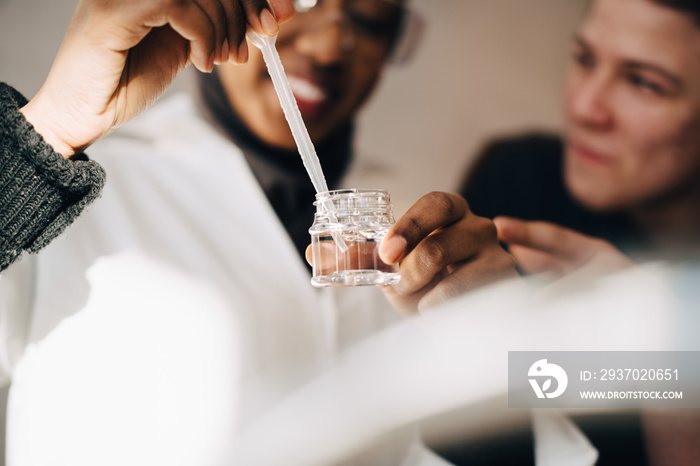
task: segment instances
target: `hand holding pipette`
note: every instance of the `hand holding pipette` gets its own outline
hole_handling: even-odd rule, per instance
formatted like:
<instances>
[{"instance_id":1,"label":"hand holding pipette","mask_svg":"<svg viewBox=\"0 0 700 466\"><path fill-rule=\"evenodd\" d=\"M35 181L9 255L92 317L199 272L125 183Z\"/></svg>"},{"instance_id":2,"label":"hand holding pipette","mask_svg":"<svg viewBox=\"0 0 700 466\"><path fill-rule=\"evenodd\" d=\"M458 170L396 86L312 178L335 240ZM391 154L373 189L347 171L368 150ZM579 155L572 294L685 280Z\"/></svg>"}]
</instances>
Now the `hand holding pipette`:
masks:
<instances>
[{"instance_id":1,"label":"hand holding pipette","mask_svg":"<svg viewBox=\"0 0 700 466\"><path fill-rule=\"evenodd\" d=\"M294 7L288 0L207 0L208 8L202 9L202 1L188 0L123 0L116 2L97 0L82 0L77 7L50 72L40 90L21 110L25 117L53 148L66 157L82 151L98 139L145 110L165 91L177 74L191 63L201 71L211 71L215 63L230 61L244 63L248 57L246 30L276 33L279 24L293 17Z\"/></svg>"}]
</instances>

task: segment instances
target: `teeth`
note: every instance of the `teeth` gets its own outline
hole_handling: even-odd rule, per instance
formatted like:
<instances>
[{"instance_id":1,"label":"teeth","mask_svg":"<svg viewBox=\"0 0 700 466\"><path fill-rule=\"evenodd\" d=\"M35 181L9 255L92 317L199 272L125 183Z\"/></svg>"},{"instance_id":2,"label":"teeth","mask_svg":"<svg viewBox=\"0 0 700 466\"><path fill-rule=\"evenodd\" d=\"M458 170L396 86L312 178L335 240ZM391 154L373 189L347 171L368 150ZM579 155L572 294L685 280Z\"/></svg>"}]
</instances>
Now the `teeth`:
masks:
<instances>
[{"instance_id":1,"label":"teeth","mask_svg":"<svg viewBox=\"0 0 700 466\"><path fill-rule=\"evenodd\" d=\"M318 102L324 100L326 96L325 92L319 87L307 80L298 78L293 76L288 76L288 80L293 93L297 98L312 102Z\"/></svg>"}]
</instances>

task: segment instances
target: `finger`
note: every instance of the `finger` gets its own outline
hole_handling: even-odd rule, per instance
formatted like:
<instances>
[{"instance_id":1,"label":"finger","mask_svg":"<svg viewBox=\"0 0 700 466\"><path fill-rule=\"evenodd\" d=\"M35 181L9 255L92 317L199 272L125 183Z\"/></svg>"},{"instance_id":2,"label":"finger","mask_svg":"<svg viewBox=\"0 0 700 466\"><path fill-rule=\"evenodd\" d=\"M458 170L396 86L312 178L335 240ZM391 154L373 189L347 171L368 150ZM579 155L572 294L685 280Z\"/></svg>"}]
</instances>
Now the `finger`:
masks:
<instances>
[{"instance_id":1,"label":"finger","mask_svg":"<svg viewBox=\"0 0 700 466\"><path fill-rule=\"evenodd\" d=\"M223 57L233 63L241 64L247 62L248 58L248 48L245 36L247 24L244 10L238 0L222 0L221 4L225 12L226 17L227 29L228 57Z\"/></svg>"},{"instance_id":2,"label":"finger","mask_svg":"<svg viewBox=\"0 0 700 466\"><path fill-rule=\"evenodd\" d=\"M388 264L396 263L404 257L419 243L426 237L439 228L446 226L462 218L468 211L467 202L460 195L440 192L432 192L419 199L391 228L380 247L380 258Z\"/></svg>"},{"instance_id":3,"label":"finger","mask_svg":"<svg viewBox=\"0 0 700 466\"><path fill-rule=\"evenodd\" d=\"M213 27L214 39L214 63L220 63L223 61L228 59L228 56L223 57L223 48L224 40L227 35L227 19L225 11L219 0L195 0L195 1L208 17Z\"/></svg>"},{"instance_id":4,"label":"finger","mask_svg":"<svg viewBox=\"0 0 700 466\"><path fill-rule=\"evenodd\" d=\"M178 7L174 8L169 14L168 22L175 31L190 42L190 58L195 67L201 71L208 72L212 70L216 55L215 44L216 38L214 30L214 26L210 19L198 4L193 2L180 2Z\"/></svg>"},{"instance_id":5,"label":"finger","mask_svg":"<svg viewBox=\"0 0 700 466\"><path fill-rule=\"evenodd\" d=\"M251 29L261 34L270 36L276 34L279 30L279 26L274 14L266 0L238 0L241 4L245 13L247 22Z\"/></svg>"},{"instance_id":6,"label":"finger","mask_svg":"<svg viewBox=\"0 0 700 466\"><path fill-rule=\"evenodd\" d=\"M305 253L305 258L308 264L312 266L313 266L313 259L312 246L311 244L306 248Z\"/></svg>"},{"instance_id":7,"label":"finger","mask_svg":"<svg viewBox=\"0 0 700 466\"><path fill-rule=\"evenodd\" d=\"M498 217L493 220L498 230L498 235L500 240L510 244L516 244L538 250L552 255L563 260L576 263L587 260L590 255L590 250L596 243L595 239L561 226L546 222L538 221L525 221L508 217Z\"/></svg>"},{"instance_id":8,"label":"finger","mask_svg":"<svg viewBox=\"0 0 700 466\"><path fill-rule=\"evenodd\" d=\"M512 256L503 251L503 253L486 255L478 257L457 267L455 271L445 277L425 292L423 296L418 303L418 310L422 311L455 298L465 293L499 281L518 277Z\"/></svg>"},{"instance_id":9,"label":"finger","mask_svg":"<svg viewBox=\"0 0 700 466\"><path fill-rule=\"evenodd\" d=\"M487 247L499 248L496 241L496 229L491 221L481 217L469 216L461 221L443 228L423 239L401 262L400 269L402 280L396 287L399 293L410 294L424 287L436 276L451 265L466 261Z\"/></svg>"},{"instance_id":10,"label":"finger","mask_svg":"<svg viewBox=\"0 0 700 466\"><path fill-rule=\"evenodd\" d=\"M314 269L314 275L328 275L336 270L337 259L335 253L337 248L334 241L318 241L317 243L310 245L307 249L307 253L310 257L307 256L307 259Z\"/></svg>"},{"instance_id":11,"label":"finger","mask_svg":"<svg viewBox=\"0 0 700 466\"><path fill-rule=\"evenodd\" d=\"M569 268L565 262L548 253L523 246L511 245L509 248L510 252L515 259L520 269L529 274L536 274L549 272L553 273L557 276L561 275Z\"/></svg>"},{"instance_id":12,"label":"finger","mask_svg":"<svg viewBox=\"0 0 700 466\"><path fill-rule=\"evenodd\" d=\"M269 0L269 4L272 9L273 13L279 24L283 24L288 21L294 16L295 10L293 4L290 0Z\"/></svg>"},{"instance_id":13,"label":"finger","mask_svg":"<svg viewBox=\"0 0 700 466\"><path fill-rule=\"evenodd\" d=\"M423 297L427 293L440 281L441 277L436 277L434 281L418 292L407 296L400 294L395 289L396 285L382 286L381 288L386 298L394 308L397 311L402 315L409 315L415 313L418 309L418 304Z\"/></svg>"}]
</instances>

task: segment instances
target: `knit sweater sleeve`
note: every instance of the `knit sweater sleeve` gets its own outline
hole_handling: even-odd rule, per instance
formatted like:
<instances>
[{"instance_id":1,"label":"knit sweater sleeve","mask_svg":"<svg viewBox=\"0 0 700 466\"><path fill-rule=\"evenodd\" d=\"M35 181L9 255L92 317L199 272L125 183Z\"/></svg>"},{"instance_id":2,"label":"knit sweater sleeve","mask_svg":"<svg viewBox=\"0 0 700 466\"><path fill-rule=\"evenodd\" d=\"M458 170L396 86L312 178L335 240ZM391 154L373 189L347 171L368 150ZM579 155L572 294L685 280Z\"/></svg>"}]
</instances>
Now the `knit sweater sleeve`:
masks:
<instances>
[{"instance_id":1,"label":"knit sweater sleeve","mask_svg":"<svg viewBox=\"0 0 700 466\"><path fill-rule=\"evenodd\" d=\"M0 83L0 271L4 270L25 251L33 253L41 249L62 232L80 213L87 205L99 196L105 180L105 173L101 166L85 157L78 160L68 160L53 150L25 119L19 110L27 101L23 96L6 84Z\"/></svg>"}]
</instances>

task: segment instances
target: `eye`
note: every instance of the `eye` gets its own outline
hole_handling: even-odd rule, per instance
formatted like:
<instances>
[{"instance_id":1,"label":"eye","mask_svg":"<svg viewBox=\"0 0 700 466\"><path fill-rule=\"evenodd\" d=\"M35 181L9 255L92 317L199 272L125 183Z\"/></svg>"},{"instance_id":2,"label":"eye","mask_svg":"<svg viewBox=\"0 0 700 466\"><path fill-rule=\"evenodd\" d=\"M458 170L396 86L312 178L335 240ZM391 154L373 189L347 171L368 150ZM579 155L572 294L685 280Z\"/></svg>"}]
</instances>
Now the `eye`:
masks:
<instances>
[{"instance_id":1,"label":"eye","mask_svg":"<svg viewBox=\"0 0 700 466\"><path fill-rule=\"evenodd\" d=\"M658 95L666 95L666 90L662 86L650 80L645 78L639 74L634 73L630 74L628 78L631 84L643 90L651 92Z\"/></svg>"},{"instance_id":2,"label":"eye","mask_svg":"<svg viewBox=\"0 0 700 466\"><path fill-rule=\"evenodd\" d=\"M349 19L355 28L357 32L363 34L377 38L391 37L396 27L396 21L393 19L379 18L368 15L358 11L349 11L347 14Z\"/></svg>"},{"instance_id":3,"label":"eye","mask_svg":"<svg viewBox=\"0 0 700 466\"><path fill-rule=\"evenodd\" d=\"M578 49L572 53L572 57L575 63L583 67L588 69L592 69L595 65L595 58L592 53L586 50Z\"/></svg>"}]
</instances>

